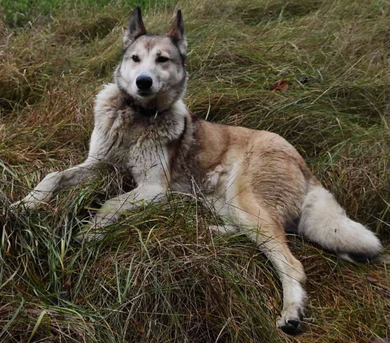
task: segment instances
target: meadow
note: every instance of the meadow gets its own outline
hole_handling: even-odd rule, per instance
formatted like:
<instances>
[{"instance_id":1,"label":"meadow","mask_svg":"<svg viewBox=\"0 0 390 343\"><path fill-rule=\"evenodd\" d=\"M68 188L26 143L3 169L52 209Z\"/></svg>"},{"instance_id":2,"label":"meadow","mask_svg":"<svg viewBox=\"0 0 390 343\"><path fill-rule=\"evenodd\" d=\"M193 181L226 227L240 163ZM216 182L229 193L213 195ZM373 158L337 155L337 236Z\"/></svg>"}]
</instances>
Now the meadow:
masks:
<instances>
[{"instance_id":1,"label":"meadow","mask_svg":"<svg viewBox=\"0 0 390 343\"><path fill-rule=\"evenodd\" d=\"M121 222L113 226L102 241L79 244L74 238L94 209L124 186L131 187L131 181L113 173L96 183L59 192L53 200L31 213L11 213L10 204L26 195L47 173L81 163L86 156L93 125L93 100L103 84L111 81L114 69L121 57L121 34L133 6L141 5L147 30L158 33L167 32L176 9L182 8L189 45L188 63L189 80L186 103L198 116L211 121L273 131L288 139L301 153L314 173L346 209L350 217L364 223L379 236L390 254L390 2L386 0L181 0L111 0L0 0L0 342L216 342L315 343L388 342L390 338L390 275L385 265L348 263L294 235L287 236L294 255L303 263L307 276L308 303L303 332L295 337L286 335L274 326L281 307L281 286L272 267L252 242L242 235L220 236L212 233L206 228L219 220L196 197L172 196L167 204L155 204L127 214ZM272 87L283 78L282 87Z\"/></svg>"}]
</instances>

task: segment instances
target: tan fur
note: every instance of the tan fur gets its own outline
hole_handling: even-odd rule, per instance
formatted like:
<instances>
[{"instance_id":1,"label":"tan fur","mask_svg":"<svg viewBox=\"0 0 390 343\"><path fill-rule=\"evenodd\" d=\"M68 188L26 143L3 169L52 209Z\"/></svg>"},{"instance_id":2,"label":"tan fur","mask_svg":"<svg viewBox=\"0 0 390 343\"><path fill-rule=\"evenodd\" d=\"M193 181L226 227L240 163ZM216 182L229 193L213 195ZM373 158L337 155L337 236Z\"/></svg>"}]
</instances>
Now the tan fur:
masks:
<instances>
[{"instance_id":1,"label":"tan fur","mask_svg":"<svg viewBox=\"0 0 390 343\"><path fill-rule=\"evenodd\" d=\"M91 222L91 231L115 223L123 212L134 210L146 202L166 200L166 192L170 190L197 195L221 216L226 225L209 227L214 231L225 233L241 231L254 241L272 262L278 272L283 288L283 310L276 324L287 332L296 331L304 310L305 294L302 285L306 278L302 265L291 253L286 243L285 228L300 219L298 231L323 246L350 260L362 254L369 257L377 255L382 247L375 235L360 224L350 220L331 194L323 188L311 173L299 153L285 139L274 133L211 123L198 119L188 111L182 99L186 88L186 75L184 63L187 47L182 18L180 10L167 37L147 35L141 16L140 8L136 8L129 22L129 27L123 40L125 49L123 60L115 72L115 82L107 85L97 95L94 109L95 125L91 138L89 153L84 163L66 170L49 174L22 200L13 205L14 209L20 207L34 209L39 203L50 200L54 192L99 177L99 171L103 165L113 165L125 174L133 177L137 186L133 190L106 201ZM101 237L100 231L81 235L81 239L95 239ZM149 78L149 88L145 89L138 82ZM159 61L160 56L166 56L165 60Z\"/></svg>"}]
</instances>

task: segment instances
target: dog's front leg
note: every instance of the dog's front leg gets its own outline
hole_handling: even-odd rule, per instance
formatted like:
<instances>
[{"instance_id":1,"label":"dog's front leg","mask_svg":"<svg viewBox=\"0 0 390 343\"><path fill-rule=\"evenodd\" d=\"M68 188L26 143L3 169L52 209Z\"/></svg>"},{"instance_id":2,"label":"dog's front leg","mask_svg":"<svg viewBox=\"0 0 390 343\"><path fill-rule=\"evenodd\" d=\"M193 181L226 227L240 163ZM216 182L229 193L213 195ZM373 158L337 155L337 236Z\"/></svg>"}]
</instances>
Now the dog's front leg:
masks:
<instances>
[{"instance_id":1,"label":"dog's front leg","mask_svg":"<svg viewBox=\"0 0 390 343\"><path fill-rule=\"evenodd\" d=\"M60 172L54 172L49 174L23 199L11 205L12 210L20 209L23 210L27 209L30 210L35 209L40 203L49 201L52 197L53 193L65 188L79 184L83 182L94 180L97 175L100 163L97 161L86 160L84 163Z\"/></svg>"},{"instance_id":2,"label":"dog's front leg","mask_svg":"<svg viewBox=\"0 0 390 343\"><path fill-rule=\"evenodd\" d=\"M143 205L145 205L153 201L157 202L166 201L166 193L167 189L160 185L141 184L133 190L106 201L96 214L92 221L92 224L87 233L80 234L76 239L80 241L84 240L88 241L101 239L102 237L101 233L91 232L96 230L116 222L119 220L121 213L134 210Z\"/></svg>"}]
</instances>

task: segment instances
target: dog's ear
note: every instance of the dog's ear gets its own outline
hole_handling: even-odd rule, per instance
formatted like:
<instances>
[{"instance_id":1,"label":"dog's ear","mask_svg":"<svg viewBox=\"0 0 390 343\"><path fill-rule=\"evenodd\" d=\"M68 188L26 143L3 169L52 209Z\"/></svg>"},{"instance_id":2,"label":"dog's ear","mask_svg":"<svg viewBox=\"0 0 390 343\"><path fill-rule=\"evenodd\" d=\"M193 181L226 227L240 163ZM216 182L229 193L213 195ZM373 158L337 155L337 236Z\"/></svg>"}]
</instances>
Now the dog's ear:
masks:
<instances>
[{"instance_id":1,"label":"dog's ear","mask_svg":"<svg viewBox=\"0 0 390 343\"><path fill-rule=\"evenodd\" d=\"M182 54L183 58L185 58L187 53L187 41L185 36L184 25L182 14L181 10L178 10L175 18L170 30L169 30L168 34L172 39L179 49L180 53Z\"/></svg>"},{"instance_id":2,"label":"dog's ear","mask_svg":"<svg viewBox=\"0 0 390 343\"><path fill-rule=\"evenodd\" d=\"M137 6L138 7L135 7L129 19L127 28L123 37L123 44L125 49L133 42L139 37L146 34L147 33L142 19L141 12L141 8Z\"/></svg>"}]
</instances>

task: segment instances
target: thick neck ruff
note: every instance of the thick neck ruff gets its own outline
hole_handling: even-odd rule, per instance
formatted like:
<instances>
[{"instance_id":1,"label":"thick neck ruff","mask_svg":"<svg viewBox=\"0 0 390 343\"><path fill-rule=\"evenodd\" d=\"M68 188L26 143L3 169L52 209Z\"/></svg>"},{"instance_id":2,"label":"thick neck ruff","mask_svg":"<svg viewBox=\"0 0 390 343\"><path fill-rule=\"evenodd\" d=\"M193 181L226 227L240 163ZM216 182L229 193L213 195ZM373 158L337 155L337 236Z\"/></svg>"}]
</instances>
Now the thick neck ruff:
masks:
<instances>
[{"instance_id":1,"label":"thick neck ruff","mask_svg":"<svg viewBox=\"0 0 390 343\"><path fill-rule=\"evenodd\" d=\"M123 90L121 90L122 95L125 105L133 109L135 113L136 113L144 117L154 117L159 116L167 112L169 110L167 109L163 110L159 110L159 109L155 107L153 108L146 108L135 103L134 99L127 93Z\"/></svg>"}]
</instances>

